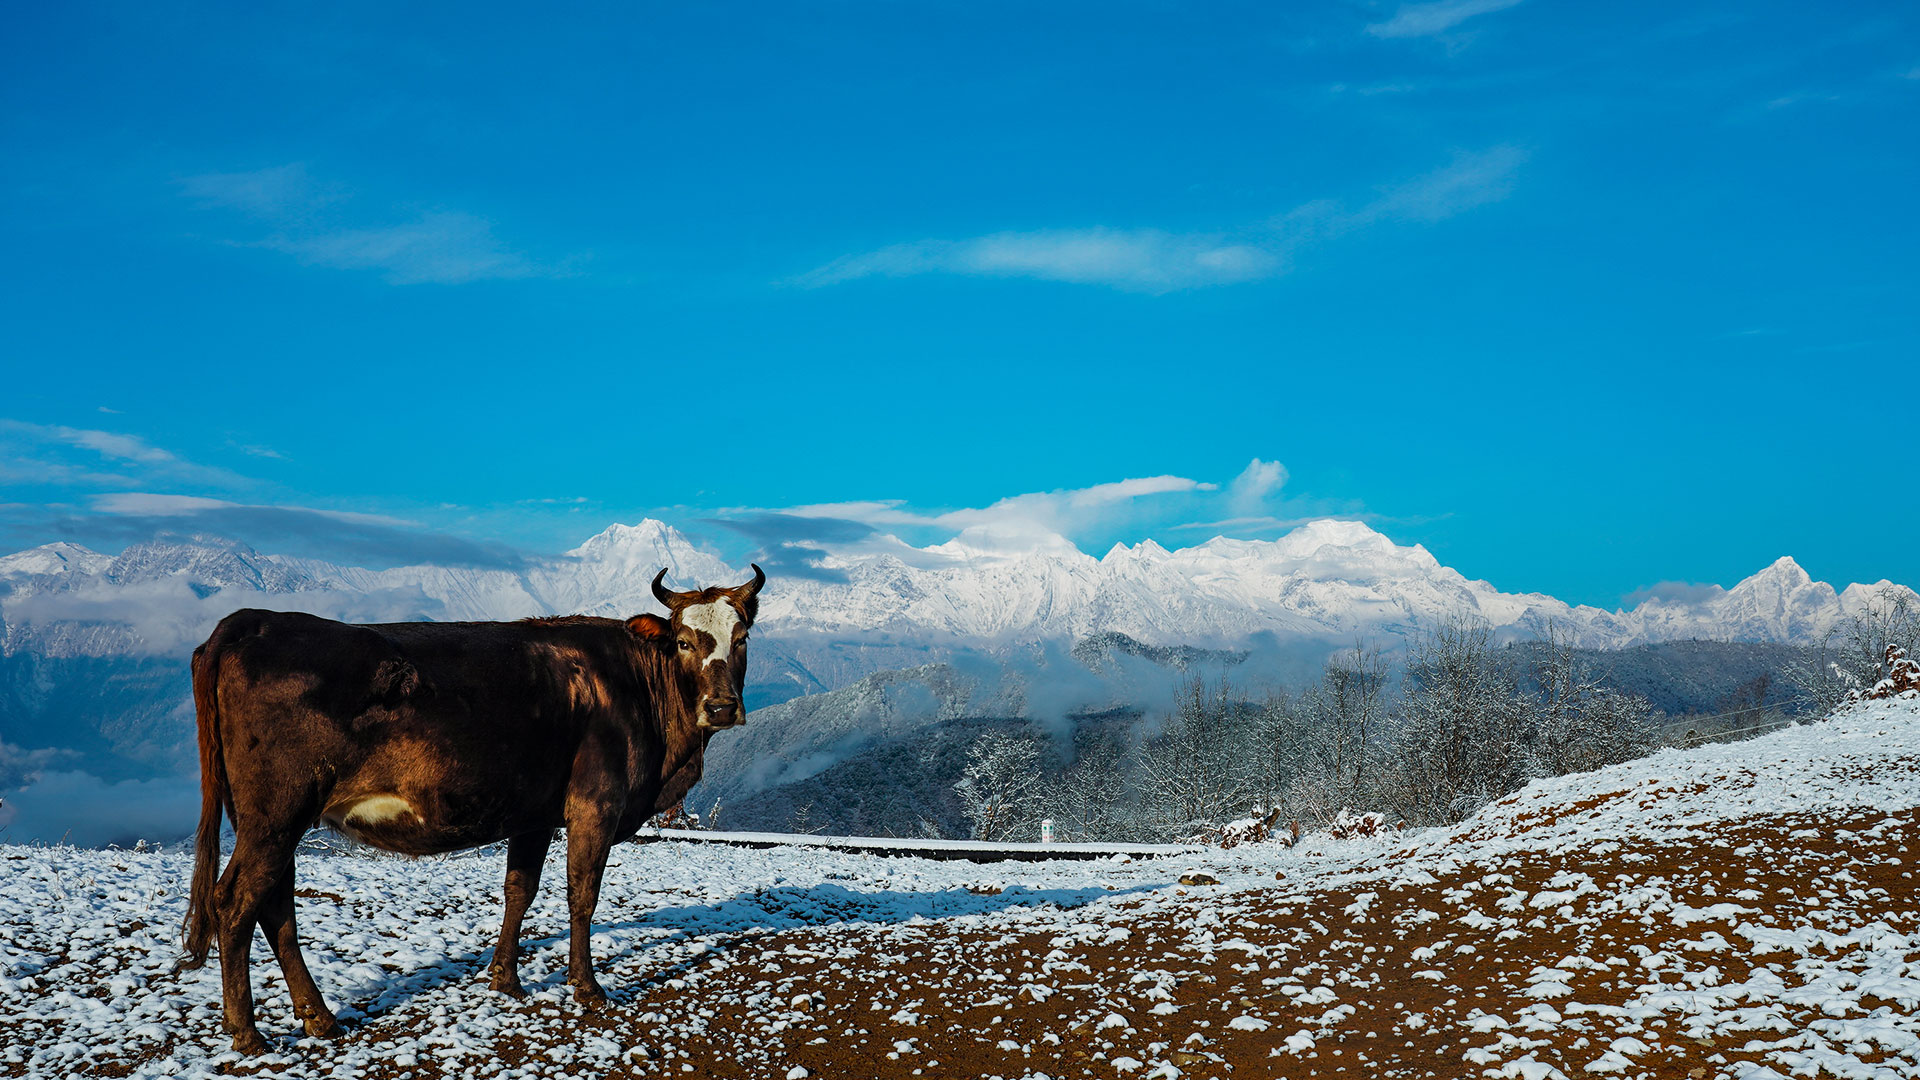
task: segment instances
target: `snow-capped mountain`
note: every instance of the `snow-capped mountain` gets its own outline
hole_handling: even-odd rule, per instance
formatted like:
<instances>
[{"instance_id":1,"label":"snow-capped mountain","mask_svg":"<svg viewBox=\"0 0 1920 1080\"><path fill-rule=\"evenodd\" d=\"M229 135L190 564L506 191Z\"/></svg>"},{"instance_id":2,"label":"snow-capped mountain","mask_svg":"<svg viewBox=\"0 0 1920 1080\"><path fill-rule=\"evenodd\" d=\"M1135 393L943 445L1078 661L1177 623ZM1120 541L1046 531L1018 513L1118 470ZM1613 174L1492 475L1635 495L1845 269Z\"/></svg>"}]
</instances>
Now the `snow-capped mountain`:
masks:
<instances>
[{"instance_id":1,"label":"snow-capped mountain","mask_svg":"<svg viewBox=\"0 0 1920 1080\"><path fill-rule=\"evenodd\" d=\"M1621 612L1568 604L1541 593L1506 593L1442 565L1421 545L1402 546L1360 522L1322 519L1270 542L1218 538L1176 551L1147 540L1093 558L1059 537L1011 550L962 537L931 547L827 555L809 577L776 577L763 592L759 637L775 639L824 635L900 645L988 647L1079 638L1111 630L1151 644L1232 644L1262 633L1285 639L1351 640L1357 634L1399 635L1459 614L1480 617L1506 636L1534 636L1555 624L1587 646L1614 647L1679 638L1814 643L1881 593L1911 591L1884 581L1836 592L1785 557L1734 587L1684 602L1657 598ZM663 565L677 588L736 582L747 576L662 521L609 527L565 555L513 570L415 566L376 571L254 552L240 545L202 538L135 545L114 558L61 542L0 558L0 602L8 653L30 646L98 655L134 651L165 653L191 643L228 609L254 603L369 619L502 619L572 611L621 616L658 608L648 586Z\"/></svg>"},{"instance_id":2,"label":"snow-capped mountain","mask_svg":"<svg viewBox=\"0 0 1920 1080\"><path fill-rule=\"evenodd\" d=\"M1090 556L1057 536L1007 538L969 533L926 549L894 541L826 554L806 574L774 574L764 591L747 686L751 708L793 704L716 754L714 775L747 772L762 744L785 747L776 757L817 769L878 731L930 722L953 711L925 672L942 672L976 711L1017 692L1021 701L989 709L1043 718L1123 702L1141 705L1168 688L1168 670L1150 663L1090 665L1071 647L1077 642L1132 639L1143 650L1196 646L1256 657L1240 672L1290 685L1312 677L1328 654L1365 636L1385 645L1458 614L1483 618L1507 638L1537 636L1551 623L1586 646L1613 647L1675 639L1816 643L1879 595L1914 595L1888 582L1836 591L1785 558L1730 589L1691 590L1686 599L1654 599L1622 612L1576 607L1542 594L1506 593L1442 565L1424 547L1400 545L1360 522L1312 522L1273 542L1219 538L1175 551L1149 541ZM738 583L750 576L661 521L612 526L566 554L504 570L424 565L375 570L265 553L211 537L155 540L110 556L62 542L0 557L0 788L7 800L152 806L157 819L189 821L197 799L187 657L223 615L244 606L295 609L355 622L508 618L574 612L621 616L657 609L649 583L663 565L674 588ZM920 667L916 680L879 675Z\"/></svg>"}]
</instances>

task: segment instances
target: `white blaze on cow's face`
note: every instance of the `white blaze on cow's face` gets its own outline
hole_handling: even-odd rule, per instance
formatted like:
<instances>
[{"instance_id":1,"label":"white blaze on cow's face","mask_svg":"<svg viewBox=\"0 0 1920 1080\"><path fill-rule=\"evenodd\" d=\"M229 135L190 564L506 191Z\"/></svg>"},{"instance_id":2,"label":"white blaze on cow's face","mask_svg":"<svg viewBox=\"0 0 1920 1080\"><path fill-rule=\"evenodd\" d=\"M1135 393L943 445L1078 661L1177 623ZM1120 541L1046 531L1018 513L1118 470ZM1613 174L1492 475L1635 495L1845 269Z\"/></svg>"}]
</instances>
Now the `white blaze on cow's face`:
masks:
<instances>
[{"instance_id":1,"label":"white blaze on cow's face","mask_svg":"<svg viewBox=\"0 0 1920 1080\"><path fill-rule=\"evenodd\" d=\"M677 612L679 650L684 662L693 668L698 690L695 712L698 726L712 728L730 727L744 721L739 685L744 679L746 623L740 611L727 599L687 605Z\"/></svg>"},{"instance_id":2,"label":"white blaze on cow's face","mask_svg":"<svg viewBox=\"0 0 1920 1080\"><path fill-rule=\"evenodd\" d=\"M734 631L741 621L738 613L731 603L721 600L710 603L691 606L680 611L682 625L688 629L709 635L713 642L712 651L701 660L703 666L726 661L731 651ZM704 643L695 643L696 650Z\"/></svg>"}]
</instances>

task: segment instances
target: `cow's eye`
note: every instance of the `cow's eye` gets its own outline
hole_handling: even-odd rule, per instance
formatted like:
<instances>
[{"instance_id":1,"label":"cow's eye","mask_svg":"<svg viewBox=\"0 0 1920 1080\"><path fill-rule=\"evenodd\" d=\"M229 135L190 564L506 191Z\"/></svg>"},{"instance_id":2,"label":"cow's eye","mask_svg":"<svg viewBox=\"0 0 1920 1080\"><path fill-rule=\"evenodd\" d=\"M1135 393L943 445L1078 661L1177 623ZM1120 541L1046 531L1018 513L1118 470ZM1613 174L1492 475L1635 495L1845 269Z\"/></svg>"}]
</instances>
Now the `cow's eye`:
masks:
<instances>
[{"instance_id":1,"label":"cow's eye","mask_svg":"<svg viewBox=\"0 0 1920 1080\"><path fill-rule=\"evenodd\" d=\"M680 650L691 652L693 649L693 645L689 642L685 641L681 641L679 645Z\"/></svg>"}]
</instances>

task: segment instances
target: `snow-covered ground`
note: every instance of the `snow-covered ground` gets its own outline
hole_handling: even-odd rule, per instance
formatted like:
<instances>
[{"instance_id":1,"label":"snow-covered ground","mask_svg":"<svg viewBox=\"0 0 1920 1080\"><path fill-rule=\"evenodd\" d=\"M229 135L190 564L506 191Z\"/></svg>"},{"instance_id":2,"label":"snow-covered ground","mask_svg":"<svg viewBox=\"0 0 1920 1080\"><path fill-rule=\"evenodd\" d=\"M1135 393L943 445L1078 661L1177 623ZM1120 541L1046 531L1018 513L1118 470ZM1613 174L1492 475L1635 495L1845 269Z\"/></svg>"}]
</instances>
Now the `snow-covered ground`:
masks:
<instances>
[{"instance_id":1,"label":"snow-covered ground","mask_svg":"<svg viewBox=\"0 0 1920 1080\"><path fill-rule=\"evenodd\" d=\"M672 843L621 846L610 865L593 938L598 973L615 1004L603 1015L581 1014L564 985L564 875L554 866L528 921L524 1002L487 991L483 973L499 918L499 856L417 860L305 857L299 866L299 914L308 961L349 1032L334 1044L297 1037L289 1001L267 948L255 948L254 980L273 1056L241 1061L220 1032L217 967L171 976L189 861L187 854L0 847L0 1075L194 1076L258 1070L275 1076L428 1078L564 1075L1147 1077L1250 1075L1920 1077L1920 913L1911 872L1920 855L1920 702L1859 705L1831 720L1739 744L1667 752L1600 772L1538 783L1456 828L1346 841L1312 838L1293 850L1266 844L1169 859L977 864L791 848L764 850Z\"/></svg>"}]
</instances>

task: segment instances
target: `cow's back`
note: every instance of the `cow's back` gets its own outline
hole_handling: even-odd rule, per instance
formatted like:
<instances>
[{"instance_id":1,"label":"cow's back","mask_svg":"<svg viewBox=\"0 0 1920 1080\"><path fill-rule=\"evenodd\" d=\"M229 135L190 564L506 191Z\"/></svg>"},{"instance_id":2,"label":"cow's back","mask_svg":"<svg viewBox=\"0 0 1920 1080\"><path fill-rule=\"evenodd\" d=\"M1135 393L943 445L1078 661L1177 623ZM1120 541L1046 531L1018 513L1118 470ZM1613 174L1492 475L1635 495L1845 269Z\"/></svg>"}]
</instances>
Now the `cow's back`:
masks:
<instances>
[{"instance_id":1,"label":"cow's back","mask_svg":"<svg viewBox=\"0 0 1920 1080\"><path fill-rule=\"evenodd\" d=\"M316 819L374 846L415 854L454 850L560 822L568 775L585 730L614 711L628 688L607 686L606 659L594 645L605 628L511 623L346 624L302 613L245 610L224 619L206 645L217 680L226 764L238 826L247 816L311 825Z\"/></svg>"}]
</instances>

